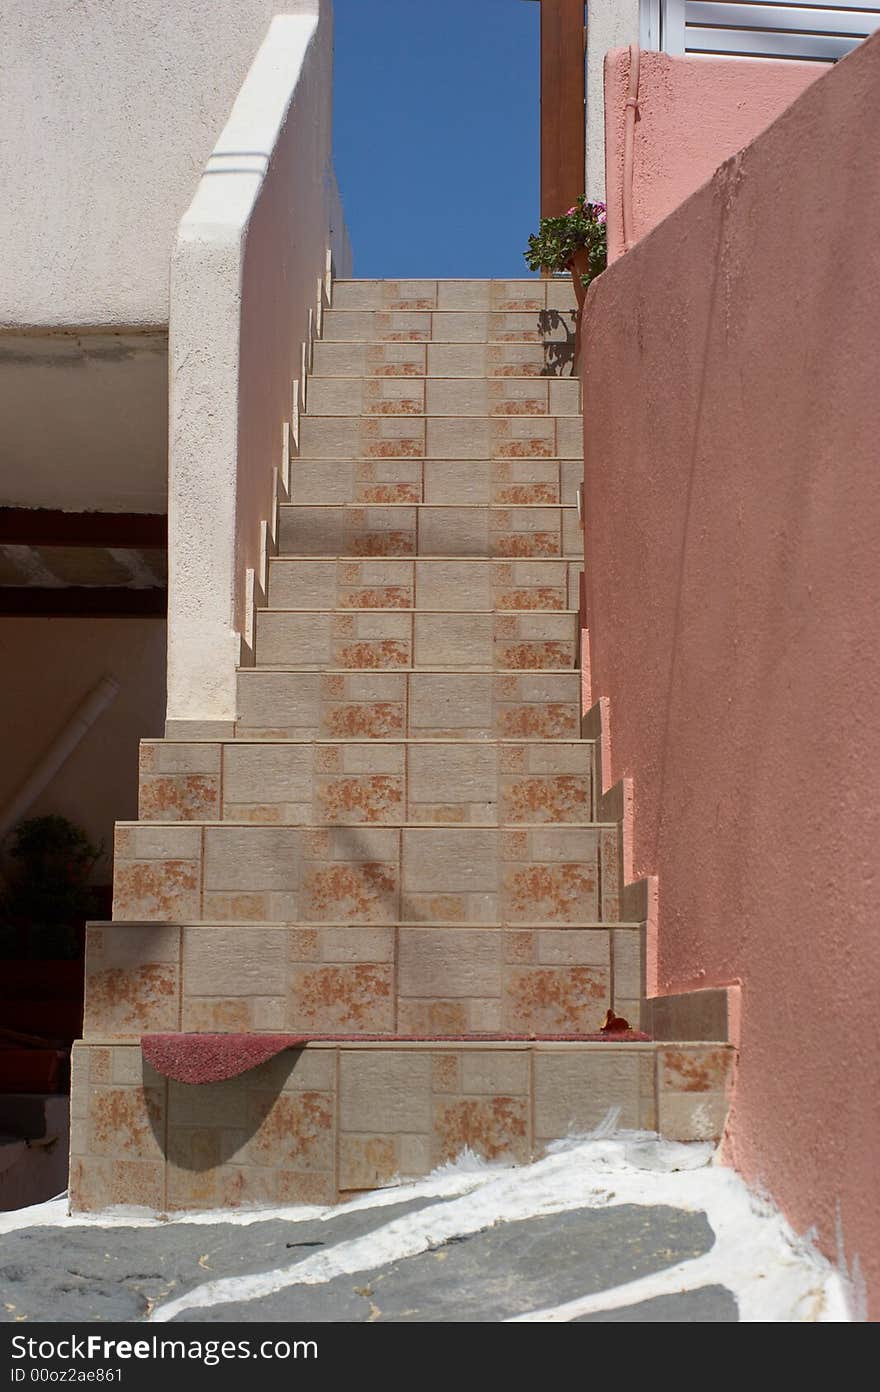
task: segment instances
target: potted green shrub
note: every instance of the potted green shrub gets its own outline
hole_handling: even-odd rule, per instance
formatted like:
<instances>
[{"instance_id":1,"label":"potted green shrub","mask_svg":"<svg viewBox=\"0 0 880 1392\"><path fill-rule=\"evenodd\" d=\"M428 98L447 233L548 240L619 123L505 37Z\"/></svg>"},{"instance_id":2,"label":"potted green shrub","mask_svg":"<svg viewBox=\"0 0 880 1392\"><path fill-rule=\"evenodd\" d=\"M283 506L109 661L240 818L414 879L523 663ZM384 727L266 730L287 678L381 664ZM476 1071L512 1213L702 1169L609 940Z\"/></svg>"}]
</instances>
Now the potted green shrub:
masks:
<instances>
[{"instance_id":1,"label":"potted green shrub","mask_svg":"<svg viewBox=\"0 0 880 1392\"><path fill-rule=\"evenodd\" d=\"M72 959L80 956L80 927L94 910L94 893L90 881L94 868L103 855L103 847L94 845L83 830L62 817L50 815L23 820L12 832L8 852L13 865L0 904L0 919L8 935L17 927L26 933L26 956L44 959Z\"/></svg>"},{"instance_id":2,"label":"potted green shrub","mask_svg":"<svg viewBox=\"0 0 880 1392\"><path fill-rule=\"evenodd\" d=\"M538 233L530 235L524 256L530 270L556 273L567 271L571 273L578 309L575 350L575 362L578 355L583 304L589 285L607 266L606 204L600 201L589 201L582 195L563 215L541 218Z\"/></svg>"},{"instance_id":3,"label":"potted green shrub","mask_svg":"<svg viewBox=\"0 0 880 1392\"><path fill-rule=\"evenodd\" d=\"M59 815L26 819L12 831L7 846L8 859L0 901L0 1023L12 1030L59 1039L75 1037L81 1028L84 929L87 919L104 917L104 889L91 883L93 870L103 856L103 847L93 844L83 830Z\"/></svg>"}]
</instances>

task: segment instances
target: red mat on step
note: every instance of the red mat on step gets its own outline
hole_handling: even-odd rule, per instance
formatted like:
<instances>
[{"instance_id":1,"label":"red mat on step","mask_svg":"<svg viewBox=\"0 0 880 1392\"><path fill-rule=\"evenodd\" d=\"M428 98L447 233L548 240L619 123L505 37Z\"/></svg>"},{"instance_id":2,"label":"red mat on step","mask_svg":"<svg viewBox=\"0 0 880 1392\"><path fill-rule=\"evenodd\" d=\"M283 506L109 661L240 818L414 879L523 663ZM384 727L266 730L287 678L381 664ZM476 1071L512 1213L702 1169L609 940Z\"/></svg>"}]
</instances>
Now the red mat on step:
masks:
<instances>
[{"instance_id":1,"label":"red mat on step","mask_svg":"<svg viewBox=\"0 0 880 1392\"><path fill-rule=\"evenodd\" d=\"M141 1042L143 1057L159 1073L175 1081L196 1085L216 1082L235 1077L258 1066L286 1049L299 1048L310 1042L332 1042L340 1045L365 1042L408 1043L562 1042L648 1042L650 1037L641 1031L625 1030L582 1034L529 1035L509 1033L450 1035L308 1034L199 1033L155 1034L143 1036Z\"/></svg>"}]
</instances>

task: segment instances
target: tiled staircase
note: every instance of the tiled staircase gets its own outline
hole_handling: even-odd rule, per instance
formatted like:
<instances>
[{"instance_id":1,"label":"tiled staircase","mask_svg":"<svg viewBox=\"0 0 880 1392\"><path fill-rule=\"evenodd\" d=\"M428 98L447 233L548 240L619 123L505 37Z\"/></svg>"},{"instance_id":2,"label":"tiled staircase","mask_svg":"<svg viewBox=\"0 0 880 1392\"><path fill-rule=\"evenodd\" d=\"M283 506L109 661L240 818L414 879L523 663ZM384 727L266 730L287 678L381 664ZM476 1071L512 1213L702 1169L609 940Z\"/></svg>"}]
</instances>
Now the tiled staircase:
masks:
<instances>
[{"instance_id":1,"label":"tiled staircase","mask_svg":"<svg viewBox=\"0 0 880 1392\"><path fill-rule=\"evenodd\" d=\"M281 496L265 606L256 613L252 666L241 668L236 738L146 741L142 747L140 821L117 828L114 923L90 929L85 1038L75 1051L71 1193L77 1209L122 1202L169 1209L267 1201L322 1201L429 1169L468 1146L487 1157L526 1160L558 1136L595 1125L615 1106L622 1122L684 1137L719 1134L731 1051L723 1044L592 1039L608 1009L644 1025L644 922L621 922L620 826L597 821L593 744L580 738L578 584L583 542L575 504L583 457L577 382L569 377L574 328L569 284L536 282L337 282L315 352L288 497ZM288 1032L324 1036L226 1081L191 1087L156 1074L141 1060L140 1036L160 1032Z\"/></svg>"}]
</instances>

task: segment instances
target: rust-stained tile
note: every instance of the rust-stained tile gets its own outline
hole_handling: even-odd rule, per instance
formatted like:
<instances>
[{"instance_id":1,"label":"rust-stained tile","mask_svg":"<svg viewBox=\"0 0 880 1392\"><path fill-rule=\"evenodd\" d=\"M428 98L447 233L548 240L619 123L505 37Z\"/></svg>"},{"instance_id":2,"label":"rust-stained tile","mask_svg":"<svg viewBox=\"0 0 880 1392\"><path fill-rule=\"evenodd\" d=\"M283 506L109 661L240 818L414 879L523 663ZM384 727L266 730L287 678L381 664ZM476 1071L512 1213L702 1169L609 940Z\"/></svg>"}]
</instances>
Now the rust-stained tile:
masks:
<instances>
[{"instance_id":1,"label":"rust-stained tile","mask_svg":"<svg viewBox=\"0 0 880 1392\"><path fill-rule=\"evenodd\" d=\"M431 1000L419 1000L406 998L398 1002L398 1030L400 1034L418 1037L437 1035L455 1035L467 1033L469 1027L468 1008L466 1001L445 999Z\"/></svg>"},{"instance_id":2,"label":"rust-stained tile","mask_svg":"<svg viewBox=\"0 0 880 1392\"><path fill-rule=\"evenodd\" d=\"M363 381L361 411L367 414L396 415L422 415L425 409L424 384L409 381L405 378L378 376L372 379L368 378Z\"/></svg>"},{"instance_id":3,"label":"rust-stained tile","mask_svg":"<svg viewBox=\"0 0 880 1392\"><path fill-rule=\"evenodd\" d=\"M501 738L535 738L561 740L577 737L579 723L577 711L573 705L549 702L541 703L499 702L497 710L497 731Z\"/></svg>"},{"instance_id":4,"label":"rust-stained tile","mask_svg":"<svg viewBox=\"0 0 880 1392\"><path fill-rule=\"evenodd\" d=\"M591 810L590 779L588 775L553 774L544 776L502 777L500 789L500 812L502 820L513 823L560 822L584 822L590 820Z\"/></svg>"},{"instance_id":5,"label":"rust-stained tile","mask_svg":"<svg viewBox=\"0 0 880 1392\"><path fill-rule=\"evenodd\" d=\"M609 971L595 966L572 966L560 967L512 966L504 970L504 1023L506 1028L514 1031L548 1033L572 1033L593 1031L599 1028L610 1000Z\"/></svg>"},{"instance_id":6,"label":"rust-stained tile","mask_svg":"<svg viewBox=\"0 0 880 1392\"><path fill-rule=\"evenodd\" d=\"M339 1162L339 1188L344 1191L365 1190L384 1186L399 1172L396 1137L387 1135L346 1135L340 1137Z\"/></svg>"},{"instance_id":7,"label":"rust-stained tile","mask_svg":"<svg viewBox=\"0 0 880 1392\"><path fill-rule=\"evenodd\" d=\"M733 1059L732 1049L721 1047L701 1047L693 1045L688 1048L663 1048L660 1053L660 1086L662 1090L689 1092L723 1091L726 1086Z\"/></svg>"},{"instance_id":8,"label":"rust-stained tile","mask_svg":"<svg viewBox=\"0 0 880 1392\"><path fill-rule=\"evenodd\" d=\"M198 918L200 906L200 862L179 860L121 861L117 859L114 868L114 886L113 911L114 918L124 920L163 921Z\"/></svg>"},{"instance_id":9,"label":"rust-stained tile","mask_svg":"<svg viewBox=\"0 0 880 1392\"><path fill-rule=\"evenodd\" d=\"M285 1205L299 1204L320 1205L327 1205L337 1202L338 1192L334 1174L329 1171L322 1173L311 1173L299 1170L282 1170L277 1171L277 1203Z\"/></svg>"},{"instance_id":10,"label":"rust-stained tile","mask_svg":"<svg viewBox=\"0 0 880 1392\"><path fill-rule=\"evenodd\" d=\"M506 669L528 670L547 669L562 669L574 666L573 645L559 642L520 642L511 644L500 644L497 649L497 666Z\"/></svg>"},{"instance_id":11,"label":"rust-stained tile","mask_svg":"<svg viewBox=\"0 0 880 1392\"><path fill-rule=\"evenodd\" d=\"M322 722L322 732L332 737L382 739L391 738L405 734L406 726L406 704L402 702L382 702L334 703L327 706Z\"/></svg>"},{"instance_id":12,"label":"rust-stained tile","mask_svg":"<svg viewBox=\"0 0 880 1392\"><path fill-rule=\"evenodd\" d=\"M455 1093L460 1091L460 1062L459 1053L449 1051L432 1055L432 1090L436 1093Z\"/></svg>"},{"instance_id":13,"label":"rust-stained tile","mask_svg":"<svg viewBox=\"0 0 880 1392\"><path fill-rule=\"evenodd\" d=\"M488 1160L505 1159L524 1164L530 1157L530 1143L528 1119L528 1103L526 1098L499 1095L479 1098L474 1097L442 1099L436 1096L433 1106L433 1157L435 1164L450 1161L468 1149Z\"/></svg>"},{"instance_id":14,"label":"rust-stained tile","mask_svg":"<svg viewBox=\"0 0 880 1392\"><path fill-rule=\"evenodd\" d=\"M330 1171L333 1166L334 1120L334 1099L331 1093L317 1091L285 1092L278 1095L268 1092L252 1091L247 1094L246 1126L251 1138L247 1142L243 1156L248 1164L299 1171Z\"/></svg>"},{"instance_id":15,"label":"rust-stained tile","mask_svg":"<svg viewBox=\"0 0 880 1392\"><path fill-rule=\"evenodd\" d=\"M317 783L316 810L318 821L331 823L390 822L401 821L405 810L404 777L384 774L364 775L319 779Z\"/></svg>"},{"instance_id":16,"label":"rust-stained tile","mask_svg":"<svg viewBox=\"0 0 880 1392\"><path fill-rule=\"evenodd\" d=\"M89 1154L122 1159L142 1159L151 1160L160 1158L160 1142L164 1121L164 1106L162 1094L159 1088L129 1087L99 1087L92 1093L89 1105Z\"/></svg>"},{"instance_id":17,"label":"rust-stained tile","mask_svg":"<svg viewBox=\"0 0 880 1392\"><path fill-rule=\"evenodd\" d=\"M177 1028L179 988L177 963L149 962L92 970L87 959L86 981L85 1029L92 1034L127 1034L168 1031Z\"/></svg>"},{"instance_id":18,"label":"rust-stained tile","mask_svg":"<svg viewBox=\"0 0 880 1392\"><path fill-rule=\"evenodd\" d=\"M346 501L372 505L417 504L423 500L423 468L421 460L411 461L393 458L389 460L371 460L354 464L354 480Z\"/></svg>"},{"instance_id":19,"label":"rust-stained tile","mask_svg":"<svg viewBox=\"0 0 880 1392\"><path fill-rule=\"evenodd\" d=\"M382 638L349 642L340 641L333 656L340 667L352 669L390 669L411 665L411 651L409 641L405 639Z\"/></svg>"},{"instance_id":20,"label":"rust-stained tile","mask_svg":"<svg viewBox=\"0 0 880 1392\"><path fill-rule=\"evenodd\" d=\"M111 1079L111 1050L107 1048L93 1047L88 1050L87 1054L89 1069L89 1082L94 1083L109 1083Z\"/></svg>"},{"instance_id":21,"label":"rust-stained tile","mask_svg":"<svg viewBox=\"0 0 880 1392\"><path fill-rule=\"evenodd\" d=\"M142 771L139 782L139 818L143 821L187 821L216 819L219 814L219 776L212 774L189 772L155 774Z\"/></svg>"},{"instance_id":22,"label":"rust-stained tile","mask_svg":"<svg viewBox=\"0 0 880 1392\"><path fill-rule=\"evenodd\" d=\"M571 923L589 921L597 916L597 877L591 865L573 863L569 864L530 864L506 870L502 894L504 920L512 923L529 921Z\"/></svg>"},{"instance_id":23,"label":"rust-stained tile","mask_svg":"<svg viewBox=\"0 0 880 1392\"><path fill-rule=\"evenodd\" d=\"M404 586L384 586L386 587L363 588L344 591L340 597L340 608L366 609L371 608L381 609L398 608L404 609L412 607L413 597L412 590Z\"/></svg>"},{"instance_id":24,"label":"rust-stained tile","mask_svg":"<svg viewBox=\"0 0 880 1392\"><path fill-rule=\"evenodd\" d=\"M303 897L303 917L306 922L388 922L396 920L398 906L398 877L396 863L370 863L348 864L336 862L327 864L313 863L304 872Z\"/></svg>"},{"instance_id":25,"label":"rust-stained tile","mask_svg":"<svg viewBox=\"0 0 880 1392\"><path fill-rule=\"evenodd\" d=\"M394 1024L394 1011L392 966L380 963L358 962L337 965L313 964L294 967L290 973L290 998L289 1011L291 1027L309 1029L318 1032L346 1031L359 1032L392 1031Z\"/></svg>"},{"instance_id":26,"label":"rust-stained tile","mask_svg":"<svg viewBox=\"0 0 880 1392\"><path fill-rule=\"evenodd\" d=\"M216 999L203 997L188 997L183 1001L181 1027L184 1031L225 1033L251 1031L254 1027L253 999L246 997Z\"/></svg>"}]
</instances>

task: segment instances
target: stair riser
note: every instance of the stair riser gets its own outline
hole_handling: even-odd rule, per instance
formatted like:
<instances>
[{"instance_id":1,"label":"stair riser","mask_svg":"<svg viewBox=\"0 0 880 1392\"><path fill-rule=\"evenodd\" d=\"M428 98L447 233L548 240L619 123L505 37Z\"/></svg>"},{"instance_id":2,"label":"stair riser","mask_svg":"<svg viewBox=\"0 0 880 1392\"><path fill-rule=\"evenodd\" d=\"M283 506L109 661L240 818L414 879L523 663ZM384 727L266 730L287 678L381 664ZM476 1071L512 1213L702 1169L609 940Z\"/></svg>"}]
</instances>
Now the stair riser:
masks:
<instances>
[{"instance_id":1,"label":"stair riser","mask_svg":"<svg viewBox=\"0 0 880 1392\"><path fill-rule=\"evenodd\" d=\"M88 1037L130 1037L152 1032L225 1031L399 1034L537 1033L545 1035L596 1032L611 1007L638 1028L642 928L500 928L237 925L161 926L110 924L90 928L84 1034Z\"/></svg>"},{"instance_id":2,"label":"stair riser","mask_svg":"<svg viewBox=\"0 0 880 1392\"><path fill-rule=\"evenodd\" d=\"M272 611L262 610L257 613L255 650L257 666L289 666L305 670L423 668L437 669L536 670L575 668L578 658L578 614L569 612L542 612L469 614L363 610L341 613Z\"/></svg>"},{"instance_id":3,"label":"stair riser","mask_svg":"<svg viewBox=\"0 0 880 1392\"><path fill-rule=\"evenodd\" d=\"M367 415L461 417L495 417L524 416L571 417L580 414L579 381L547 378L451 379L424 379L366 376L346 379L340 378L312 379L309 385L307 406L309 417Z\"/></svg>"},{"instance_id":4,"label":"stair riser","mask_svg":"<svg viewBox=\"0 0 880 1392\"><path fill-rule=\"evenodd\" d=\"M479 740L522 738L554 741L576 739L580 729L580 673L468 674L365 672L304 673L251 670L239 672L237 736L244 738L271 738L380 740L404 737Z\"/></svg>"},{"instance_id":5,"label":"stair riser","mask_svg":"<svg viewBox=\"0 0 880 1392\"><path fill-rule=\"evenodd\" d=\"M482 825L586 822L592 819L592 745L587 742L449 745L441 743L321 744L174 743L167 741L144 741L141 746L139 820L146 822L226 820L270 824L401 823L469 823Z\"/></svg>"},{"instance_id":6,"label":"stair riser","mask_svg":"<svg viewBox=\"0 0 880 1392\"><path fill-rule=\"evenodd\" d=\"M268 599L270 608L325 609L419 608L457 612L485 610L552 610L577 609L579 602L579 578L583 568L576 562L556 561L543 562L417 561L394 559L379 561L292 560L280 559L270 562Z\"/></svg>"},{"instance_id":7,"label":"stair riser","mask_svg":"<svg viewBox=\"0 0 880 1392\"><path fill-rule=\"evenodd\" d=\"M444 416L366 415L304 415L300 425L300 455L303 459L340 460L407 458L425 458L441 460L542 459L583 459L583 427L580 417L525 415L491 417L483 415Z\"/></svg>"},{"instance_id":8,"label":"stair riser","mask_svg":"<svg viewBox=\"0 0 880 1392\"><path fill-rule=\"evenodd\" d=\"M292 556L355 557L398 556L431 556L496 559L572 557L579 560L583 554L583 536L575 507L449 507L426 505L413 505L348 507L305 505L279 508L279 552Z\"/></svg>"},{"instance_id":9,"label":"stair riser","mask_svg":"<svg viewBox=\"0 0 880 1392\"><path fill-rule=\"evenodd\" d=\"M489 310L496 311L538 311L545 308L574 310L575 306L574 290L569 276L556 279L472 280L381 280L337 281L333 287L333 309L390 311L435 309L459 311Z\"/></svg>"},{"instance_id":10,"label":"stair riser","mask_svg":"<svg viewBox=\"0 0 880 1392\"><path fill-rule=\"evenodd\" d=\"M379 461L299 460L294 463L290 475L291 501L297 505L354 504L390 505L403 504L462 505L515 507L560 504L576 507L577 491L583 481L583 466L579 460L444 460L392 459Z\"/></svg>"},{"instance_id":11,"label":"stair riser","mask_svg":"<svg viewBox=\"0 0 880 1392\"><path fill-rule=\"evenodd\" d=\"M321 378L334 376L351 377L512 378L520 377L557 379L571 377L573 366L573 343L432 343L406 341L381 343L335 342L315 342L313 363L314 373L310 385Z\"/></svg>"},{"instance_id":12,"label":"stair riser","mask_svg":"<svg viewBox=\"0 0 880 1392\"><path fill-rule=\"evenodd\" d=\"M617 828L596 826L519 828L342 826L311 828L283 826L122 823L117 824L113 918L148 922L255 920L296 923L384 923L439 920L467 923L493 922L566 925L593 921L614 922L619 918L619 861Z\"/></svg>"},{"instance_id":13,"label":"stair riser","mask_svg":"<svg viewBox=\"0 0 880 1392\"><path fill-rule=\"evenodd\" d=\"M455 1158L467 1147L490 1161L523 1163L543 1153L551 1141L598 1127L611 1107L619 1108L619 1126L660 1131L671 1140L716 1140L722 1135L734 1051L715 1045L522 1045L460 1044L311 1046L287 1052L231 1080L197 1087L167 1081L143 1062L139 1046L86 1043L74 1048L74 1089L81 1106L72 1124L70 1194L73 1211L87 1211L134 1200L160 1212L248 1204L332 1203L347 1193L390 1183L396 1176L416 1178Z\"/></svg>"},{"instance_id":14,"label":"stair riser","mask_svg":"<svg viewBox=\"0 0 880 1392\"><path fill-rule=\"evenodd\" d=\"M382 342L436 342L459 343L523 342L543 344L556 342L566 344L574 343L575 310L533 310L525 312L463 311L383 311L331 309L324 316L322 337L325 341Z\"/></svg>"}]
</instances>

